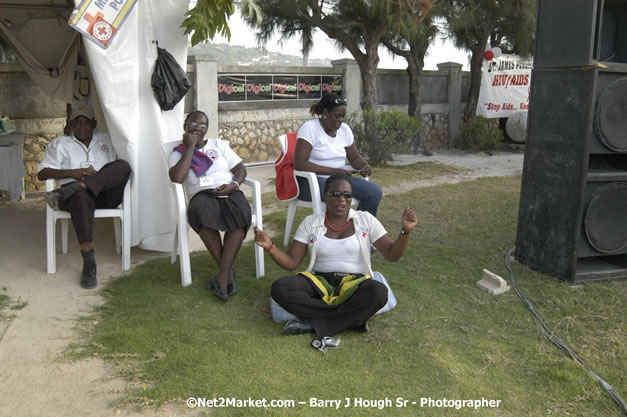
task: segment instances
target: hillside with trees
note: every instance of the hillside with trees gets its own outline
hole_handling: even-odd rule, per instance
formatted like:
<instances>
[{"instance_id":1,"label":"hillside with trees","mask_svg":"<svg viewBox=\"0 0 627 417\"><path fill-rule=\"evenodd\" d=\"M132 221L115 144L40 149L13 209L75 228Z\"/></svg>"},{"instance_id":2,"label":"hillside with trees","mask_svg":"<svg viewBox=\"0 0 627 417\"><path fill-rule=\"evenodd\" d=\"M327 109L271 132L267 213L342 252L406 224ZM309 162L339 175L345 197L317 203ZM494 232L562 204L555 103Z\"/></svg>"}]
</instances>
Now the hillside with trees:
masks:
<instances>
[{"instance_id":1,"label":"hillside with trees","mask_svg":"<svg viewBox=\"0 0 627 417\"><path fill-rule=\"evenodd\" d=\"M268 51L264 48L247 47L236 45L222 44L204 43L188 48L188 55L205 55L215 57L218 62L225 65L266 65L289 66L303 66L303 56L291 55ZM309 59L309 66L331 66L331 62L328 60Z\"/></svg>"}]
</instances>

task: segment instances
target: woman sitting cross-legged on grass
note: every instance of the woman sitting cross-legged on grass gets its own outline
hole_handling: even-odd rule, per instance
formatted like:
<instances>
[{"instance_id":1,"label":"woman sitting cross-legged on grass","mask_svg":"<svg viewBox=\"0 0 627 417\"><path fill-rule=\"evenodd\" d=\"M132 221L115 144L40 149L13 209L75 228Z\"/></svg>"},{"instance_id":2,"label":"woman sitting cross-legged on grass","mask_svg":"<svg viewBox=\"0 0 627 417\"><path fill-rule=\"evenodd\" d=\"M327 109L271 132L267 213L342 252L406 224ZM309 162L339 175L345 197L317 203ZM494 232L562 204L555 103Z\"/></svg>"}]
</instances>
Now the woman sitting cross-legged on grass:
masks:
<instances>
[{"instance_id":1,"label":"woman sitting cross-legged on grass","mask_svg":"<svg viewBox=\"0 0 627 417\"><path fill-rule=\"evenodd\" d=\"M294 270L299 267L308 249L310 254L310 263L306 271L294 276L283 277L273 282L271 293L273 299L287 311L303 320L289 320L282 331L286 334L295 334L315 332L318 337L332 336L345 330L352 329L367 331L367 320L387 303L387 287L372 279L373 273L370 260L370 244L374 245L385 258L392 261L398 260L407 248L410 233L417 223L417 216L409 206L402 214L402 229L395 242L390 238L381 223L369 212L351 210L352 186L351 177L343 174L334 174L327 179L324 191L327 208L324 214L308 216L299 226L292 243L287 253L276 247L269 236L255 227L255 243L265 249L277 264L287 270Z\"/></svg>"},{"instance_id":2,"label":"woman sitting cross-legged on grass","mask_svg":"<svg viewBox=\"0 0 627 417\"><path fill-rule=\"evenodd\" d=\"M219 267L219 272L211 278L207 286L219 298L226 301L238 291L232 266L252 221L251 208L243 193L239 189L239 185L245 180L247 173L241 159L230 147L228 142L220 139L204 139L208 126L208 119L204 112L194 111L187 116L184 125L185 132L181 144L174 148L169 158L169 174L171 181L186 184L188 193L191 198L188 209L188 219L191 226L198 234ZM225 231L223 242L219 231Z\"/></svg>"}]
</instances>

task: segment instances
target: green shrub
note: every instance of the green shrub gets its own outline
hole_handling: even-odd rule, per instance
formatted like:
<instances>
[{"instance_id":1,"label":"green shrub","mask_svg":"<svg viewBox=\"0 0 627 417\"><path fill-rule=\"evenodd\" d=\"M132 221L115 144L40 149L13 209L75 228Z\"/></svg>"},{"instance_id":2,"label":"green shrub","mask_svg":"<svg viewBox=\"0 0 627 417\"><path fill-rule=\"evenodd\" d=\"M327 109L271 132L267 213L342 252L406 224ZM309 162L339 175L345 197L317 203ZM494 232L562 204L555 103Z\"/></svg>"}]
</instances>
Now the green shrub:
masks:
<instances>
[{"instance_id":1,"label":"green shrub","mask_svg":"<svg viewBox=\"0 0 627 417\"><path fill-rule=\"evenodd\" d=\"M387 160L392 160L392 153L408 152L420 129L420 124L416 119L397 111L384 111L364 110L361 117L354 113L346 117L346 121L352 128L355 138L355 142L358 150L368 160L371 165L385 164Z\"/></svg>"},{"instance_id":2,"label":"green shrub","mask_svg":"<svg viewBox=\"0 0 627 417\"><path fill-rule=\"evenodd\" d=\"M466 121L462 126L461 139L459 144L462 149L469 150L474 152L494 150L504 139L503 131L498 127L498 119L488 119L481 116L476 116Z\"/></svg>"}]
</instances>

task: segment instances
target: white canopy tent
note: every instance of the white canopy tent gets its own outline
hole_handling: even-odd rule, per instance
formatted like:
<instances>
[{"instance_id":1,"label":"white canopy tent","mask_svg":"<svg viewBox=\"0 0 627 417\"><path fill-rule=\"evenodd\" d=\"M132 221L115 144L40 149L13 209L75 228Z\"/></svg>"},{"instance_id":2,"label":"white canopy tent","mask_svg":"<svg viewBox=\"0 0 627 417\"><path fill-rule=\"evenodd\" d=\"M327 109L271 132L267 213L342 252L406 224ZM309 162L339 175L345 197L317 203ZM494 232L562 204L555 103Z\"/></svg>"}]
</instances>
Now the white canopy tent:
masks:
<instances>
[{"instance_id":1,"label":"white canopy tent","mask_svg":"<svg viewBox=\"0 0 627 417\"><path fill-rule=\"evenodd\" d=\"M150 82L157 56L156 41L173 55L182 67L186 69L187 43L181 24L189 5L188 0L137 0L137 3L106 50L85 38L82 43L86 61L90 71L91 84L89 100L96 108L100 107L99 130L109 133L119 156L129 162L133 170L132 185L132 224L131 245L151 250L169 251L174 227L167 174L160 144L178 139L182 133L183 117L183 99L172 111L162 111L154 97ZM80 48L78 37L82 36L66 23L74 5L71 0L0 0L0 35L12 44L28 74L48 94L71 103L74 68Z\"/></svg>"}]
</instances>

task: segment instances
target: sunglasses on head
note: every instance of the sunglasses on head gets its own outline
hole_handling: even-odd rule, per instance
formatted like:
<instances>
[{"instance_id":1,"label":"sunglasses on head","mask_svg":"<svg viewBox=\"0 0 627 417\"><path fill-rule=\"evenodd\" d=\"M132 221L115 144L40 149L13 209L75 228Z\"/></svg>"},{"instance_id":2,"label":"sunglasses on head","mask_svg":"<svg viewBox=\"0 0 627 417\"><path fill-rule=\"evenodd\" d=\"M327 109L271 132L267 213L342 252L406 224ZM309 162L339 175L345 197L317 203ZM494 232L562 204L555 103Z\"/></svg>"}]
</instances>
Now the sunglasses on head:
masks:
<instances>
[{"instance_id":1,"label":"sunglasses on head","mask_svg":"<svg viewBox=\"0 0 627 417\"><path fill-rule=\"evenodd\" d=\"M328 192L329 196L336 198L338 198L341 196L342 196L346 199L351 199L352 197L352 193L347 191L343 192L335 190L334 191L330 191Z\"/></svg>"},{"instance_id":2,"label":"sunglasses on head","mask_svg":"<svg viewBox=\"0 0 627 417\"><path fill-rule=\"evenodd\" d=\"M343 98L338 98L333 101L336 104L347 104L347 99Z\"/></svg>"}]
</instances>

